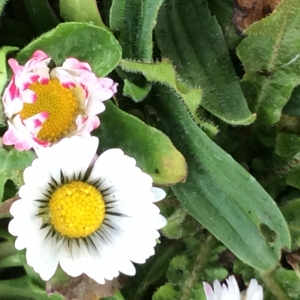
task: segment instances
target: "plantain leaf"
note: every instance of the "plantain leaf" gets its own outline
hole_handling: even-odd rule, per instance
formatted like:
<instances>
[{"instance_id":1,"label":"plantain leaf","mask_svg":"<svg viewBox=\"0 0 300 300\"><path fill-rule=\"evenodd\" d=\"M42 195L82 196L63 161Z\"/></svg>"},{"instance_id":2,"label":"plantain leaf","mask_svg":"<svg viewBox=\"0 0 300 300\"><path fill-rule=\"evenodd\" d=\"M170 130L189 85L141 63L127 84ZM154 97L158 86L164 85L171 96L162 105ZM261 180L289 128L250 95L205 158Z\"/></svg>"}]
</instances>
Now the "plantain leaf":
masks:
<instances>
[{"instance_id":1,"label":"plantain leaf","mask_svg":"<svg viewBox=\"0 0 300 300\"><path fill-rule=\"evenodd\" d=\"M203 97L201 105L211 113L226 122L232 124L249 124L253 122L255 118L249 110L231 62L230 57L222 31L215 18L211 16L207 6L206 0L191 0L187 1L171 0L166 0L162 6L158 17L158 21L155 31L156 39L163 56L171 59L180 77L182 82L188 86L199 87L203 90Z\"/></svg>"},{"instance_id":2,"label":"plantain leaf","mask_svg":"<svg viewBox=\"0 0 300 300\"><path fill-rule=\"evenodd\" d=\"M274 124L279 120L283 106L287 103L293 89L300 81L300 75L299 71L300 63L300 42L298 35L300 28L300 8L298 0L283 0L276 8L274 12L268 17L249 26L245 32L247 36L239 45L237 49L237 53L243 64L246 72L243 81L246 93L251 95L248 100L249 100L250 109L258 114L258 122L262 124Z\"/></svg>"},{"instance_id":3,"label":"plantain leaf","mask_svg":"<svg viewBox=\"0 0 300 300\"><path fill-rule=\"evenodd\" d=\"M183 153L187 161L189 171L186 183L177 185L172 188L177 197L188 212L231 250L235 255L248 264L256 268L267 271L275 267L280 258L282 248L289 247L291 242L287 225L277 205L255 179L229 155L206 136L194 122L186 111L182 102L174 92L170 91L166 86L157 87L153 92L151 104L160 113L157 125L165 131L179 150Z\"/></svg>"},{"instance_id":4,"label":"plantain leaf","mask_svg":"<svg viewBox=\"0 0 300 300\"><path fill-rule=\"evenodd\" d=\"M17 56L17 60L21 63L25 63L30 57L34 51L39 49L45 51L59 66L68 57L75 57L80 60L84 61L88 61L91 65L93 72L100 77L109 74L117 65L122 55L121 48L114 36L106 29L96 26L84 23L69 22L60 24L54 29L44 34L32 42L20 51Z\"/></svg>"},{"instance_id":5,"label":"plantain leaf","mask_svg":"<svg viewBox=\"0 0 300 300\"><path fill-rule=\"evenodd\" d=\"M120 32L119 41L123 49L123 58L136 59L148 62L152 61L152 32L155 25L158 12L163 0L146 0L142 1L138 0L113 0L110 12L110 26L113 30L117 30Z\"/></svg>"},{"instance_id":6,"label":"plantain leaf","mask_svg":"<svg viewBox=\"0 0 300 300\"><path fill-rule=\"evenodd\" d=\"M106 110L101 115L102 125L94 132L100 139L100 150L103 151L112 148L121 148L126 154L135 158L139 167L153 178L154 183L161 185L171 185L185 180L187 171L185 159L182 155L173 145L167 136L158 130L147 125L135 117L128 114L118 108L110 102L106 102Z\"/></svg>"}]
</instances>

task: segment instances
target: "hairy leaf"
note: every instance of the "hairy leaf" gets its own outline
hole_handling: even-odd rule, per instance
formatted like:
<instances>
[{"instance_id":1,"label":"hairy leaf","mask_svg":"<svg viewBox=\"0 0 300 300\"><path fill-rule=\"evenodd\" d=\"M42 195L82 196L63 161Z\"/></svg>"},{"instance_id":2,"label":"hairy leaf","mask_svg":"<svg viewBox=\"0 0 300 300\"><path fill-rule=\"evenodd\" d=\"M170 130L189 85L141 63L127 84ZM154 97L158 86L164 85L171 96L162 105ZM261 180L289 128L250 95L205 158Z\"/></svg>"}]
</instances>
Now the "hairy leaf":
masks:
<instances>
[{"instance_id":1,"label":"hairy leaf","mask_svg":"<svg viewBox=\"0 0 300 300\"><path fill-rule=\"evenodd\" d=\"M232 124L249 124L253 122L255 118L249 110L241 89L239 82L234 70L222 31L214 16L213 18L208 10L206 0L202 0L198 1L194 0L187 1L171 0L166 0L163 5L159 13L158 21L155 31L156 38L163 57L169 58L175 66L181 80L186 86L199 87L203 90L203 98L200 104L211 113L226 122Z\"/></svg>"},{"instance_id":2,"label":"hairy leaf","mask_svg":"<svg viewBox=\"0 0 300 300\"><path fill-rule=\"evenodd\" d=\"M283 106L286 104L294 88L300 81L300 75L299 71L300 63L300 41L297 36L300 30L300 8L298 0L283 0L276 8L274 12L268 17L258 22L251 25L245 32L247 36L239 45L237 49L237 53L243 64L246 72L243 79L243 83L246 92L251 91L249 98L250 109L254 112L258 114L258 122L262 124L274 124L279 120Z\"/></svg>"},{"instance_id":3,"label":"hairy leaf","mask_svg":"<svg viewBox=\"0 0 300 300\"><path fill-rule=\"evenodd\" d=\"M158 12L163 0L146 0L142 1L138 0L113 0L110 12L110 25L113 30L118 30L120 33L119 41L123 49L123 58L136 59L148 62L152 62L152 32L155 25Z\"/></svg>"},{"instance_id":4,"label":"hairy leaf","mask_svg":"<svg viewBox=\"0 0 300 300\"><path fill-rule=\"evenodd\" d=\"M121 48L114 36L106 29L96 26L83 23L70 22L60 24L54 29L44 34L32 42L19 52L16 59L21 63L25 63L30 57L34 51L39 49L45 51L54 61L58 65L62 64L67 57L75 57L80 60L90 62L93 72L99 76L105 76L117 66L121 57Z\"/></svg>"},{"instance_id":5,"label":"hairy leaf","mask_svg":"<svg viewBox=\"0 0 300 300\"><path fill-rule=\"evenodd\" d=\"M229 155L206 136L195 124L185 109L181 99L165 87L157 87L153 94L151 103L156 110L160 112L158 125L168 134L175 145L184 155L187 161L189 171L186 183L177 185L172 188L177 197L190 214L228 247L235 255L248 264L262 270L269 270L275 267L280 257L281 248L290 246L290 237L287 225L276 204L267 193L250 174ZM257 247L248 247L254 243Z\"/></svg>"}]
</instances>

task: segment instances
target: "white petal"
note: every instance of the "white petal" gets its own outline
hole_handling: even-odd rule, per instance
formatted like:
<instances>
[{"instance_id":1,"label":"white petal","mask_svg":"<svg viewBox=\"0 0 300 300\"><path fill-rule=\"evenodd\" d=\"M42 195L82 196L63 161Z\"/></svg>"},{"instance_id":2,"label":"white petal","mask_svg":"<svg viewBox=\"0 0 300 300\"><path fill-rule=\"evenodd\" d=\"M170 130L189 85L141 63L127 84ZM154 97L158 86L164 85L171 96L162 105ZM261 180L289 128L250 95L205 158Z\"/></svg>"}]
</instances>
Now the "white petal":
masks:
<instances>
[{"instance_id":1,"label":"white petal","mask_svg":"<svg viewBox=\"0 0 300 300\"><path fill-rule=\"evenodd\" d=\"M157 202L165 198L166 197L166 193L163 189L155 187L153 187L150 189L155 196L155 200L152 202Z\"/></svg>"}]
</instances>

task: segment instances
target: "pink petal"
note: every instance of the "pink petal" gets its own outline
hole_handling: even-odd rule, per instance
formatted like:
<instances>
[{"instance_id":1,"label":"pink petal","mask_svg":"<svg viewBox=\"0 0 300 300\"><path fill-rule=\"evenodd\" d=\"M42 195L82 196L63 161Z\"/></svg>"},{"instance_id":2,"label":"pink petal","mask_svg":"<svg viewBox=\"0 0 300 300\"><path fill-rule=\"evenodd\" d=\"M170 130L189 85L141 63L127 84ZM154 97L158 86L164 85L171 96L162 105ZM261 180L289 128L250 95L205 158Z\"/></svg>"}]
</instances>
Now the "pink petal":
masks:
<instances>
[{"instance_id":1,"label":"pink petal","mask_svg":"<svg viewBox=\"0 0 300 300\"><path fill-rule=\"evenodd\" d=\"M216 300L213 289L211 287L208 283L204 282L203 283L204 290L206 297L206 299L209 300Z\"/></svg>"},{"instance_id":2,"label":"pink petal","mask_svg":"<svg viewBox=\"0 0 300 300\"><path fill-rule=\"evenodd\" d=\"M91 68L89 64L89 63L80 61L75 58L67 58L63 64L62 67L68 69L74 69L85 70L91 72Z\"/></svg>"},{"instance_id":3,"label":"pink petal","mask_svg":"<svg viewBox=\"0 0 300 300\"><path fill-rule=\"evenodd\" d=\"M29 89L26 90L22 92L21 92L20 96L21 100L25 103L29 103L31 104L36 102L37 97L36 93Z\"/></svg>"},{"instance_id":4,"label":"pink petal","mask_svg":"<svg viewBox=\"0 0 300 300\"><path fill-rule=\"evenodd\" d=\"M11 129L9 129L4 133L2 141L4 145L14 145L18 140L18 138L15 130Z\"/></svg>"},{"instance_id":5,"label":"pink petal","mask_svg":"<svg viewBox=\"0 0 300 300\"><path fill-rule=\"evenodd\" d=\"M11 58L12 59L8 59L8 63L12 70L14 74L18 76L22 71L23 71L24 67L19 65L19 64L15 59Z\"/></svg>"},{"instance_id":6,"label":"pink petal","mask_svg":"<svg viewBox=\"0 0 300 300\"><path fill-rule=\"evenodd\" d=\"M43 124L47 119L49 117L49 113L47 112L42 112L40 113L35 115L25 120L23 120L24 124L30 132L34 134L35 135L39 132Z\"/></svg>"},{"instance_id":7,"label":"pink petal","mask_svg":"<svg viewBox=\"0 0 300 300\"><path fill-rule=\"evenodd\" d=\"M43 60L49 58L49 57L46 53L41 50L37 50L33 53L32 58L35 58L39 60Z\"/></svg>"}]
</instances>

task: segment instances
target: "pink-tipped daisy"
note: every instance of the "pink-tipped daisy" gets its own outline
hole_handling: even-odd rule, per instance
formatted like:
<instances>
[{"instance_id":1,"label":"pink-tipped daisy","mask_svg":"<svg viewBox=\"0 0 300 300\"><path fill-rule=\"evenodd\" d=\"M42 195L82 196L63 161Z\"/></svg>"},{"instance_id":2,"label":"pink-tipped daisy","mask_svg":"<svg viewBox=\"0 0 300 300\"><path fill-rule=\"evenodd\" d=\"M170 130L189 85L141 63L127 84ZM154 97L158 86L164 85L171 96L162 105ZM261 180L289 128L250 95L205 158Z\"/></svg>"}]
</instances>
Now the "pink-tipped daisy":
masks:
<instances>
[{"instance_id":1,"label":"pink-tipped daisy","mask_svg":"<svg viewBox=\"0 0 300 300\"><path fill-rule=\"evenodd\" d=\"M14 74L8 86L4 92L3 97L4 112L7 118L8 128L3 137L3 143L6 145L14 145L17 150L27 150L31 148L47 147L57 142L63 138L75 135L86 135L99 126L100 122L97 115L105 110L103 101L111 98L116 92L117 84L112 80L108 78L98 78L91 70L89 63L79 61L75 58L67 58L64 62L61 67L48 68L51 58L45 53L38 49L24 66L18 64L15 59L9 59L8 62Z\"/></svg>"},{"instance_id":2,"label":"pink-tipped daisy","mask_svg":"<svg viewBox=\"0 0 300 300\"><path fill-rule=\"evenodd\" d=\"M207 282L203 282L205 295L207 300L263 300L263 291L262 287L258 284L256 279L251 279L250 284L245 294L241 295L237 282L234 276L229 276L226 280L227 285L222 283L222 287L218 280L215 280L213 284L213 289Z\"/></svg>"},{"instance_id":3,"label":"pink-tipped daisy","mask_svg":"<svg viewBox=\"0 0 300 300\"><path fill-rule=\"evenodd\" d=\"M134 159L125 155L121 149L112 149L108 150L97 157L96 152L99 140L95 137L85 137L75 136L70 138L66 138L51 147L38 149L37 153L38 157L33 162L24 172L24 183L19 192L20 199L13 204L10 211L13 217L9 225L9 232L16 237L15 247L20 250L26 248L26 256L28 264L45 280L51 279L59 265L70 276L75 277L84 273L102 285L106 279L110 280L118 276L120 272L129 275L135 275L135 268L132 262L143 264L153 253L159 234L158 230L166 225L166 220L160 213L159 208L153 203L164 198L166 193L161 189L152 187L152 178L137 167Z\"/></svg>"}]
</instances>

